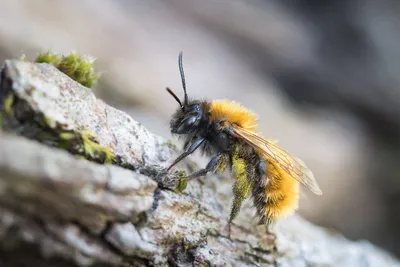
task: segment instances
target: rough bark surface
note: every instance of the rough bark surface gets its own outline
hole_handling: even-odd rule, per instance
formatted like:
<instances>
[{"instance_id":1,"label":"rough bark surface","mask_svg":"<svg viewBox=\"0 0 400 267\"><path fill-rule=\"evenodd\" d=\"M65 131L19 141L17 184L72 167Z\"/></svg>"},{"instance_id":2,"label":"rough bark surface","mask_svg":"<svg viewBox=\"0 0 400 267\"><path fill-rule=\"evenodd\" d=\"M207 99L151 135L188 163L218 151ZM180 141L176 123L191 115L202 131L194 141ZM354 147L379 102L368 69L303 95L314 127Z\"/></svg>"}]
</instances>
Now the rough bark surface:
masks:
<instances>
[{"instance_id":1,"label":"rough bark surface","mask_svg":"<svg viewBox=\"0 0 400 267\"><path fill-rule=\"evenodd\" d=\"M272 249L273 241L267 238L262 227L256 227L247 208L241 213L246 215L232 226L232 235L228 238L226 228L231 198L220 190L225 179L208 178L191 181L184 192L178 192L185 187L180 172L167 173L164 168L178 153L168 141L149 132L140 124L121 111L114 109L95 97L89 89L80 85L49 65L10 60L5 62L2 71L0 93L1 122L0 143L0 266L255 266L400 266L396 259L367 242L355 242L311 224L297 216L293 216L277 224L275 230L277 251ZM190 172L196 164L188 160L179 167Z\"/></svg>"}]
</instances>

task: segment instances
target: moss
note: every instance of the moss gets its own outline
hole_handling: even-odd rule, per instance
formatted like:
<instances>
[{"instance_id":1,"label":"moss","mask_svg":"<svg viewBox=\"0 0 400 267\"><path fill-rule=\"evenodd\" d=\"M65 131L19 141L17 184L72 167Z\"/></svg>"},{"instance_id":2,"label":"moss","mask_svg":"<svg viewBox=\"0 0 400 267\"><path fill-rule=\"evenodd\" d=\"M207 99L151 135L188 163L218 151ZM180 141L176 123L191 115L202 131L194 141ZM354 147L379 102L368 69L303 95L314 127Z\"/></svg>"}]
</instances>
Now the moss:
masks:
<instances>
[{"instance_id":1,"label":"moss","mask_svg":"<svg viewBox=\"0 0 400 267\"><path fill-rule=\"evenodd\" d=\"M6 114L7 115L12 116L13 112L12 108L14 101L14 95L11 93L9 93L5 99L4 102L4 110Z\"/></svg>"},{"instance_id":2,"label":"moss","mask_svg":"<svg viewBox=\"0 0 400 267\"><path fill-rule=\"evenodd\" d=\"M174 174L175 178L183 179L184 177L186 180L187 175L188 174L184 171L175 171Z\"/></svg>"},{"instance_id":3,"label":"moss","mask_svg":"<svg viewBox=\"0 0 400 267\"><path fill-rule=\"evenodd\" d=\"M49 50L49 51L42 53L38 55L34 62L37 63L46 63L52 65L71 78L77 82L89 88L93 87L97 82L101 74L95 71L93 67L94 59L88 57L84 58L80 56L73 52L66 56L55 53Z\"/></svg>"},{"instance_id":4,"label":"moss","mask_svg":"<svg viewBox=\"0 0 400 267\"><path fill-rule=\"evenodd\" d=\"M131 222L135 227L138 231L139 230L144 227L148 219L147 213L146 212L142 212L132 217Z\"/></svg>"},{"instance_id":5,"label":"moss","mask_svg":"<svg viewBox=\"0 0 400 267\"><path fill-rule=\"evenodd\" d=\"M62 132L61 134L60 132L60 136L59 134L60 139L64 140L68 140L66 141L73 139L75 136L75 134L71 132Z\"/></svg>"},{"instance_id":6,"label":"moss","mask_svg":"<svg viewBox=\"0 0 400 267\"><path fill-rule=\"evenodd\" d=\"M4 130L16 132L20 135L33 139L50 146L60 148L68 151L72 154L83 157L87 160L93 161L104 164L109 164L113 163L119 165L115 155L110 148L101 145L96 142L94 134L84 129L79 131L73 131L66 129L65 125L61 124L40 112L34 111L25 100L19 98L11 92L6 93L0 106L2 107L0 111L1 121L0 125Z\"/></svg>"},{"instance_id":7,"label":"moss","mask_svg":"<svg viewBox=\"0 0 400 267\"><path fill-rule=\"evenodd\" d=\"M186 253L191 249L195 248L199 245L198 244L197 242L184 242L184 246L183 246L185 254Z\"/></svg>"},{"instance_id":8,"label":"moss","mask_svg":"<svg viewBox=\"0 0 400 267\"><path fill-rule=\"evenodd\" d=\"M94 135L90 132L85 130L86 131L81 132L81 136L86 155L89 156L94 159L97 157L104 159L102 160L104 164L111 164L115 158L115 156L113 152L108 147L102 146L97 143L92 139L94 139Z\"/></svg>"},{"instance_id":9,"label":"moss","mask_svg":"<svg viewBox=\"0 0 400 267\"><path fill-rule=\"evenodd\" d=\"M43 116L43 122L44 122L46 126L50 127L51 129L55 129L57 125L56 126L56 122L51 118L46 116Z\"/></svg>"},{"instance_id":10,"label":"moss","mask_svg":"<svg viewBox=\"0 0 400 267\"><path fill-rule=\"evenodd\" d=\"M56 67L60 64L62 56L53 52L49 50L49 51L42 53L40 53L37 57L34 62L37 63L46 63L52 65Z\"/></svg>"},{"instance_id":11,"label":"moss","mask_svg":"<svg viewBox=\"0 0 400 267\"><path fill-rule=\"evenodd\" d=\"M177 193L183 193L187 186L187 175L185 171L176 171L174 174L176 181L176 185L174 189L174 192Z\"/></svg>"},{"instance_id":12,"label":"moss","mask_svg":"<svg viewBox=\"0 0 400 267\"><path fill-rule=\"evenodd\" d=\"M59 133L59 140L58 147L69 151L73 154L84 156L88 160L99 162L105 164L111 164L115 159L115 155L108 147L102 146L95 142L93 134L86 130L79 132L65 131Z\"/></svg>"},{"instance_id":13,"label":"moss","mask_svg":"<svg viewBox=\"0 0 400 267\"><path fill-rule=\"evenodd\" d=\"M169 140L165 142L162 144L162 146L166 146L171 149L173 150L177 150L177 146L173 143L171 143L173 142Z\"/></svg>"}]
</instances>

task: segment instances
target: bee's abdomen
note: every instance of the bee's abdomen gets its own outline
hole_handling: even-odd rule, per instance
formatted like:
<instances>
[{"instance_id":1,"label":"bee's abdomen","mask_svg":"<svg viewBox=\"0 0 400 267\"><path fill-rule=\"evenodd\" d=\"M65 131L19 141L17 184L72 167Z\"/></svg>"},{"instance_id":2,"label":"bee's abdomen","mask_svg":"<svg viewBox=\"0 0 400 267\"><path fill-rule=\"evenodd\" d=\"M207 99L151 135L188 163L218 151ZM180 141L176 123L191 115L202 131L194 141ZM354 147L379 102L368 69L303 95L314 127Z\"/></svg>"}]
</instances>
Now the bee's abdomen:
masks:
<instances>
[{"instance_id":1,"label":"bee's abdomen","mask_svg":"<svg viewBox=\"0 0 400 267\"><path fill-rule=\"evenodd\" d=\"M292 213L298 208L299 194L299 183L293 178L281 169L277 167L275 161L265 160L264 166L264 173L262 172L262 168L259 168L259 174L254 178L253 193L254 203L256 207L258 215L260 216L260 224L268 224L273 222Z\"/></svg>"}]
</instances>

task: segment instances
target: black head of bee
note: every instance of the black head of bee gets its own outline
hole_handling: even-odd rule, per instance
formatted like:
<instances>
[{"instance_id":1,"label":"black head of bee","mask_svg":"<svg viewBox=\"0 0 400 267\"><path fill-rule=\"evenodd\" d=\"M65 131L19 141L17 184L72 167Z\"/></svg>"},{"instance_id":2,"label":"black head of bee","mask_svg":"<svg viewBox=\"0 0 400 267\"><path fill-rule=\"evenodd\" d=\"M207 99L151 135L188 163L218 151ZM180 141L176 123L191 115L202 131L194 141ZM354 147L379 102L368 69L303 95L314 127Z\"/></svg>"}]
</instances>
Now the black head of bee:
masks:
<instances>
[{"instance_id":1,"label":"black head of bee","mask_svg":"<svg viewBox=\"0 0 400 267\"><path fill-rule=\"evenodd\" d=\"M179 108L173 115L170 123L171 133L176 134L191 134L197 132L205 126L208 121L207 117L207 113L205 109L205 103L197 100L189 100L187 95L185 79L184 73L182 65L182 51L179 55L179 61L178 59L180 73L184 92L184 98L183 103L169 87L167 90L174 98L178 102L180 106Z\"/></svg>"},{"instance_id":2,"label":"black head of bee","mask_svg":"<svg viewBox=\"0 0 400 267\"><path fill-rule=\"evenodd\" d=\"M219 121L212 121L211 110L212 102L195 100L189 100L187 95L185 79L182 63L182 52L180 52L178 62L184 93L184 98L182 102L171 89L167 88L167 90L174 98L180 106L173 115L170 123L171 133L180 135L181 138L185 139L184 147L186 151L176 158L174 162L166 169L169 170L179 162L199 148L206 154L211 155L215 152L219 153L217 157L213 158L206 169L196 172L196 174L188 177L196 177L201 176L203 172L207 172L215 167L218 162L218 159L222 157L222 152L224 153L229 152L232 139L229 134L221 130L221 126Z\"/></svg>"}]
</instances>

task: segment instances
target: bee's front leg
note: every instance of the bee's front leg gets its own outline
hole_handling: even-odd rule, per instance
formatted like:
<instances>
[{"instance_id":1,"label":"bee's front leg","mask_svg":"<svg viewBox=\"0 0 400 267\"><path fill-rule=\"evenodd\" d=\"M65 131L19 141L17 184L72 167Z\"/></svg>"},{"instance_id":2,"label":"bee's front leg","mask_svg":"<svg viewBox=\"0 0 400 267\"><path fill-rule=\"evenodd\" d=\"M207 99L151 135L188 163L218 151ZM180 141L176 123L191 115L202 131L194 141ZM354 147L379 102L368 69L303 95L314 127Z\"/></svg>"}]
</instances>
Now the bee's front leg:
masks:
<instances>
[{"instance_id":1,"label":"bee's front leg","mask_svg":"<svg viewBox=\"0 0 400 267\"><path fill-rule=\"evenodd\" d=\"M202 138L195 140L186 151L176 158L174 162L168 167L167 171L168 171L174 166L186 157L191 154L198 148L199 148L201 144L205 141L205 138Z\"/></svg>"},{"instance_id":2,"label":"bee's front leg","mask_svg":"<svg viewBox=\"0 0 400 267\"><path fill-rule=\"evenodd\" d=\"M198 178L199 177L204 176L208 173L210 172L213 173L221 173L225 170L227 161L226 156L225 156L222 154L218 154L218 155L212 158L206 166L206 168L202 169L187 176L188 179Z\"/></svg>"}]
</instances>

